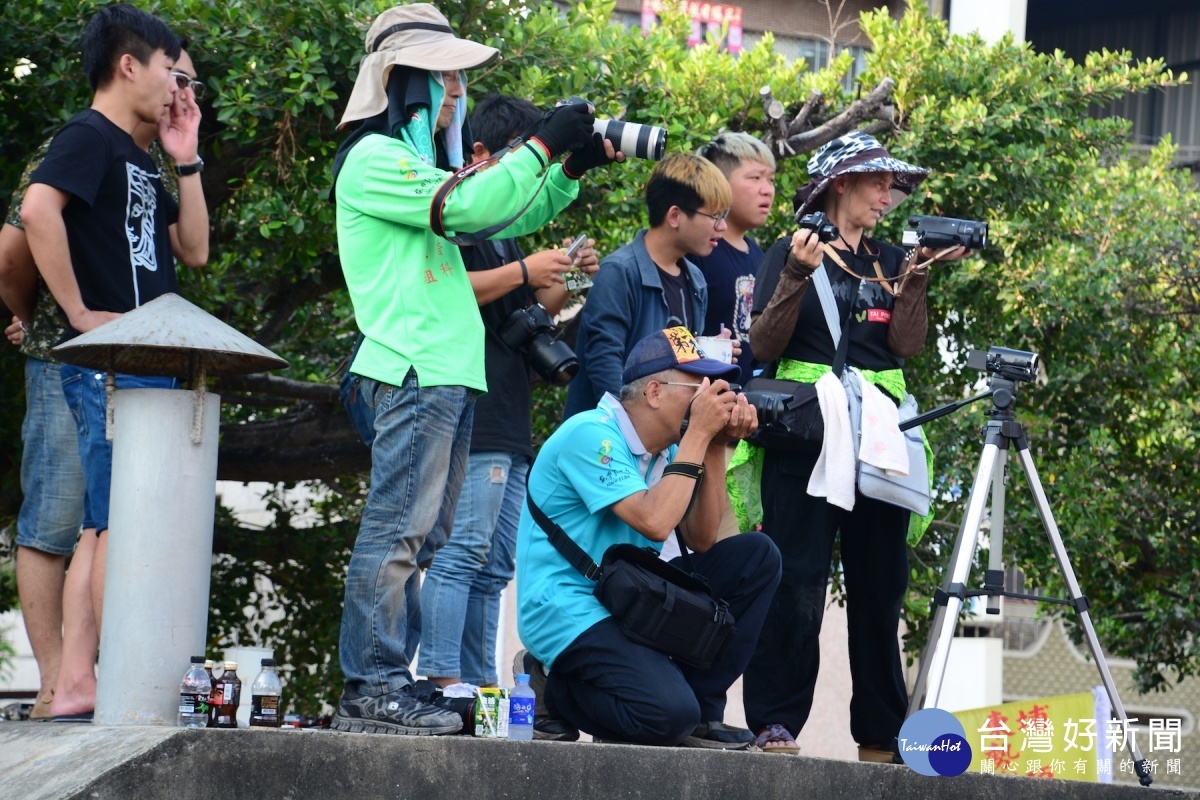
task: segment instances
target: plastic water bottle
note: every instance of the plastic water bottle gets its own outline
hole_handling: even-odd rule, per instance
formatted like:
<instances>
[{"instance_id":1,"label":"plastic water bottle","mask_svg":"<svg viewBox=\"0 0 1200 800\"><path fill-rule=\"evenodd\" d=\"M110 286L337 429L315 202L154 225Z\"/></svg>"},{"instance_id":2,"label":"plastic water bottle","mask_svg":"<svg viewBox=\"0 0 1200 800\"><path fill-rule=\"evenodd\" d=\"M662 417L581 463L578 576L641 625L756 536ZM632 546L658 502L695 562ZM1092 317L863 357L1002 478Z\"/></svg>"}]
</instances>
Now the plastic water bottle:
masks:
<instances>
[{"instance_id":1,"label":"plastic water bottle","mask_svg":"<svg viewBox=\"0 0 1200 800\"><path fill-rule=\"evenodd\" d=\"M276 663L274 659L264 657L261 661L262 670L254 680L251 687L252 703L249 722L250 727L279 727L281 722L281 682L276 670Z\"/></svg>"},{"instance_id":2,"label":"plastic water bottle","mask_svg":"<svg viewBox=\"0 0 1200 800\"><path fill-rule=\"evenodd\" d=\"M190 660L190 665L180 684L179 726L187 728L207 728L211 684L208 673L204 667L205 661L204 656L193 656Z\"/></svg>"},{"instance_id":3,"label":"plastic water bottle","mask_svg":"<svg viewBox=\"0 0 1200 800\"><path fill-rule=\"evenodd\" d=\"M532 740L534 736L535 694L529 683L530 678L529 674L517 674L516 678L517 684L510 694L508 738L512 740Z\"/></svg>"}]
</instances>

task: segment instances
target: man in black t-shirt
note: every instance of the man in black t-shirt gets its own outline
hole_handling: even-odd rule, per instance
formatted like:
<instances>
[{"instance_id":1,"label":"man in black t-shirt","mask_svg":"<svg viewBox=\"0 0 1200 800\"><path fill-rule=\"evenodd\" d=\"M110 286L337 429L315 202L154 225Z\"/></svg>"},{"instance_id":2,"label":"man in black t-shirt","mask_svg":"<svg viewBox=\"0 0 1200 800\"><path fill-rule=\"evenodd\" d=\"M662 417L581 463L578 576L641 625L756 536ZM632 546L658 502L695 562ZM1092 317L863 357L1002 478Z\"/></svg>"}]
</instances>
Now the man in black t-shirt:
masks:
<instances>
[{"instance_id":1,"label":"man in black t-shirt","mask_svg":"<svg viewBox=\"0 0 1200 800\"><path fill-rule=\"evenodd\" d=\"M207 219L199 177L203 164L197 154L200 113L191 89L180 89L174 66L180 54L180 41L162 21L129 5L115 5L96 12L83 33L83 63L94 94L91 107L72 118L53 139L49 151L31 178L21 213L33 259L68 322L67 338L93 329L165 293L177 291L169 225L174 224L181 251L207 254ZM102 378L95 371L63 365L63 391L76 419L85 480L84 531L67 577L66 597L91 597L92 605L65 602L63 656L51 712L62 719L90 718L96 692L92 666L99 638L107 539L112 450L104 435L106 396ZM164 187L161 170L132 135L145 124L157 125L162 148L178 165L180 200L178 205ZM174 386L174 379L117 375L117 388Z\"/></svg>"},{"instance_id":2,"label":"man in black t-shirt","mask_svg":"<svg viewBox=\"0 0 1200 800\"><path fill-rule=\"evenodd\" d=\"M593 274L599 265L590 240L573 261L557 248L525 256L514 239L488 240L463 248L463 256L484 324L487 392L476 401L467 471L452 527L446 544L438 550L424 578L420 606L423 611L421 642L421 669L428 677L444 686L461 680L477 685L496 685L500 680L494 659L500 593L513 577L516 528L525 494L526 477L532 460L530 367L527 351L510 346L498 334L513 313L539 302L554 317L568 300L563 274L575 265ZM471 162L482 162L534 125L542 113L528 101L493 94L477 105L469 122L475 138Z\"/></svg>"},{"instance_id":3,"label":"man in black t-shirt","mask_svg":"<svg viewBox=\"0 0 1200 800\"><path fill-rule=\"evenodd\" d=\"M709 302L702 335L719 336L725 328L732 331L732 337L741 343L741 355L737 361L742 370L740 381L743 385L750 379L757 364L749 347L749 334L756 276L763 254L759 244L747 235L765 224L771 211L775 193L774 180L776 164L773 154L760 140L745 132L726 132L718 135L699 149L697 154L710 161L721 170L731 184L732 202L721 239L708 255L689 254L688 258L701 270L708 284Z\"/></svg>"}]
</instances>

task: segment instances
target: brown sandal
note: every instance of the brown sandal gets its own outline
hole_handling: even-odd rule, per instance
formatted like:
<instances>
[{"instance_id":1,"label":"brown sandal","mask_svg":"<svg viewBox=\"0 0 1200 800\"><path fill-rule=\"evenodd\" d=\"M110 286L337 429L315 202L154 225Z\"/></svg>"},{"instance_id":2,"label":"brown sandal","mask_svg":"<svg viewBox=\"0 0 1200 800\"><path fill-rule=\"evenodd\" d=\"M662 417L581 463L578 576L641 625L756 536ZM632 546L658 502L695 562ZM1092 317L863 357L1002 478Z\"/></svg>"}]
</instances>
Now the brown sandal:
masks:
<instances>
[{"instance_id":1,"label":"brown sandal","mask_svg":"<svg viewBox=\"0 0 1200 800\"><path fill-rule=\"evenodd\" d=\"M800 748L784 725L778 724L771 724L762 729L753 743L763 752L789 754L796 754L800 752Z\"/></svg>"},{"instance_id":2,"label":"brown sandal","mask_svg":"<svg viewBox=\"0 0 1200 800\"><path fill-rule=\"evenodd\" d=\"M50 711L50 707L54 694L54 690L50 689L45 693L39 694L30 712L29 719L33 721L37 721L48 720L53 716Z\"/></svg>"}]
</instances>

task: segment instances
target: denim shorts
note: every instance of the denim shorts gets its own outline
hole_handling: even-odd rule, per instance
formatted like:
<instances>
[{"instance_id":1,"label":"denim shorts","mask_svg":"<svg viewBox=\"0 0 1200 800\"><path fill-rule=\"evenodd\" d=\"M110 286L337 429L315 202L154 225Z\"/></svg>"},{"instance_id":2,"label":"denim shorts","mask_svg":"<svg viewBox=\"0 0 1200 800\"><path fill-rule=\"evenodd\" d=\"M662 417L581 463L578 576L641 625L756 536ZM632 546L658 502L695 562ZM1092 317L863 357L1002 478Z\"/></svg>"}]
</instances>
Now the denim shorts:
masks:
<instances>
[{"instance_id":1,"label":"denim shorts","mask_svg":"<svg viewBox=\"0 0 1200 800\"><path fill-rule=\"evenodd\" d=\"M108 529L112 460L112 443L106 440L106 406L105 373L77 366L63 365L61 371L63 393L75 421L80 455L86 487L83 523L83 528L95 528L98 534ZM116 389L156 388L161 389L176 389L178 383L175 378L152 376L136 376L116 374Z\"/></svg>"},{"instance_id":2,"label":"denim shorts","mask_svg":"<svg viewBox=\"0 0 1200 800\"><path fill-rule=\"evenodd\" d=\"M22 427L23 452L21 466L21 486L24 498L19 512L16 544L54 555L70 555L74 550L82 524L85 488L75 424L63 394L59 364L31 357L26 360L25 373L26 412Z\"/></svg>"}]
</instances>

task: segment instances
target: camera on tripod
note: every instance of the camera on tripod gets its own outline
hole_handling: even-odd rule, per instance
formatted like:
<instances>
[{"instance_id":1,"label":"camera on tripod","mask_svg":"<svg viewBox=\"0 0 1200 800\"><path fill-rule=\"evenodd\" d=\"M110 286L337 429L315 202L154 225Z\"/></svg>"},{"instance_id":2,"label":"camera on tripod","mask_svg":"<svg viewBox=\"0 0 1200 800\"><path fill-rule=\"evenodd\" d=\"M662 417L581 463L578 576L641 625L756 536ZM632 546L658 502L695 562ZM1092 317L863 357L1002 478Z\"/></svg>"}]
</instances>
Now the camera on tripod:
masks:
<instances>
[{"instance_id":1,"label":"camera on tripod","mask_svg":"<svg viewBox=\"0 0 1200 800\"><path fill-rule=\"evenodd\" d=\"M815 212L803 215L797 214L795 220L799 228L810 230L816 233L818 240L823 243L830 242L836 239L840 236L839 228L829 220L824 212Z\"/></svg>"},{"instance_id":2,"label":"camera on tripod","mask_svg":"<svg viewBox=\"0 0 1200 800\"><path fill-rule=\"evenodd\" d=\"M990 374L1014 381L1030 382L1037 378L1039 357L1036 353L992 346L986 353L980 350L971 349L966 362L968 369L985 370Z\"/></svg>"},{"instance_id":3,"label":"camera on tripod","mask_svg":"<svg viewBox=\"0 0 1200 800\"><path fill-rule=\"evenodd\" d=\"M983 250L988 244L988 224L985 222L944 217L913 215L908 218L908 228L903 232L902 243L905 247L920 246L935 250L961 246L969 250Z\"/></svg>"},{"instance_id":4,"label":"camera on tripod","mask_svg":"<svg viewBox=\"0 0 1200 800\"><path fill-rule=\"evenodd\" d=\"M578 359L571 347L564 342L553 338L554 322L543 305L536 303L531 306L517 309L507 318L498 331L500 338L510 347L525 352L534 371L549 384L566 385L579 371Z\"/></svg>"}]
</instances>

